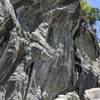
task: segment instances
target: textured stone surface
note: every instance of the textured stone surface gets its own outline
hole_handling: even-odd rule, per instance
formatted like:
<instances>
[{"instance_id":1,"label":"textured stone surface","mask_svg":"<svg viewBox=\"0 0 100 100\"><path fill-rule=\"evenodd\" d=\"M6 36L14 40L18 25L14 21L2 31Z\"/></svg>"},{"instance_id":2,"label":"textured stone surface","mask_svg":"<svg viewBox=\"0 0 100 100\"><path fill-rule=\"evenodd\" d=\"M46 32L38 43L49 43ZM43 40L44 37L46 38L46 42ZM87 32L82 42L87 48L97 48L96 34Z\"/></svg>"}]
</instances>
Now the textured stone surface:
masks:
<instances>
[{"instance_id":1,"label":"textured stone surface","mask_svg":"<svg viewBox=\"0 0 100 100\"><path fill-rule=\"evenodd\" d=\"M82 100L84 96L84 90L91 88L100 86L100 76L99 53L99 48L98 43L96 37L90 32L86 33L81 25L81 14L79 2L78 0L10 0L1 0L0 3L0 99L3 100L54 100L60 94L65 94L71 91L76 91Z\"/></svg>"},{"instance_id":2,"label":"textured stone surface","mask_svg":"<svg viewBox=\"0 0 100 100\"><path fill-rule=\"evenodd\" d=\"M57 99L54 100L80 100L78 95L74 92L70 92L65 95L59 95Z\"/></svg>"},{"instance_id":3,"label":"textured stone surface","mask_svg":"<svg viewBox=\"0 0 100 100\"><path fill-rule=\"evenodd\" d=\"M86 90L85 93L85 100L100 100L100 88L91 88L93 89Z\"/></svg>"}]
</instances>

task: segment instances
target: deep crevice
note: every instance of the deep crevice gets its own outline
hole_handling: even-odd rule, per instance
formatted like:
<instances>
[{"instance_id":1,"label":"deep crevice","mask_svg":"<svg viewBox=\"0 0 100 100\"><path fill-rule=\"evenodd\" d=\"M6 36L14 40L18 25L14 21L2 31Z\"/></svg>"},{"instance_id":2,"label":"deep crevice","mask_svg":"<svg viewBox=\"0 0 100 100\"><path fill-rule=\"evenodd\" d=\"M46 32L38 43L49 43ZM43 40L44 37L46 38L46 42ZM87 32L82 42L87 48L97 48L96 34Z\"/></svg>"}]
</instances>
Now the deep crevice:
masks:
<instances>
[{"instance_id":1,"label":"deep crevice","mask_svg":"<svg viewBox=\"0 0 100 100\"><path fill-rule=\"evenodd\" d=\"M75 54L75 59L74 57L75 61L75 72L76 70L79 74L79 77L82 71L81 60L77 55L77 48L78 47L74 46Z\"/></svg>"},{"instance_id":2,"label":"deep crevice","mask_svg":"<svg viewBox=\"0 0 100 100\"><path fill-rule=\"evenodd\" d=\"M25 95L23 99L24 100L26 100L27 95L30 85L32 73L34 65L34 63L33 61L26 71L26 73L28 76L28 81L26 91Z\"/></svg>"}]
</instances>

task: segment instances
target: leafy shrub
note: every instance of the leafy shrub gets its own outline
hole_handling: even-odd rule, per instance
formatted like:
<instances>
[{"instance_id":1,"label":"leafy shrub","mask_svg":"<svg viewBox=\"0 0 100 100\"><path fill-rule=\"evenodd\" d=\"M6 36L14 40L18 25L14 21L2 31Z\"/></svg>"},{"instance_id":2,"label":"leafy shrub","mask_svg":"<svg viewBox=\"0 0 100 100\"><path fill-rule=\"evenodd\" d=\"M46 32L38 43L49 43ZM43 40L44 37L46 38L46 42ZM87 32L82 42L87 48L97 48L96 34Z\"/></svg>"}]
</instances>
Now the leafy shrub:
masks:
<instances>
[{"instance_id":1,"label":"leafy shrub","mask_svg":"<svg viewBox=\"0 0 100 100\"><path fill-rule=\"evenodd\" d=\"M86 16L87 15L90 13L91 9L90 5L87 3L87 0L80 0L80 4L83 12Z\"/></svg>"},{"instance_id":2,"label":"leafy shrub","mask_svg":"<svg viewBox=\"0 0 100 100\"><path fill-rule=\"evenodd\" d=\"M96 8L91 8L89 4L88 5L87 0L80 0L80 5L83 12L83 16L87 19L92 22L95 22L98 18L100 21L100 9Z\"/></svg>"}]
</instances>

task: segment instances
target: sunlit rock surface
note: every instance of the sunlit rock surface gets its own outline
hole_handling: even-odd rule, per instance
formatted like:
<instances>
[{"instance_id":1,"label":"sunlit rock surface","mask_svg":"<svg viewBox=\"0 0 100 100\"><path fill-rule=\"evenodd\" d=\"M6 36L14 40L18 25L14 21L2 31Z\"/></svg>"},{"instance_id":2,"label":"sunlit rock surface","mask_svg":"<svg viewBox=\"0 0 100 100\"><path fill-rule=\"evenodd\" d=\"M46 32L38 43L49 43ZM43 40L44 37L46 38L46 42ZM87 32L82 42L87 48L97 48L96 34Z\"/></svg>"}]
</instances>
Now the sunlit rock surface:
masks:
<instances>
[{"instance_id":1,"label":"sunlit rock surface","mask_svg":"<svg viewBox=\"0 0 100 100\"><path fill-rule=\"evenodd\" d=\"M59 95L57 99L54 100L80 100L78 94L77 96L76 92L70 92L65 95Z\"/></svg>"},{"instance_id":2,"label":"sunlit rock surface","mask_svg":"<svg viewBox=\"0 0 100 100\"><path fill-rule=\"evenodd\" d=\"M79 94L80 100L84 100L84 90L100 86L100 78L99 51L99 47L98 42L95 35L90 31L86 32L82 26L81 17L81 11L80 4L78 0L1 0L0 3L0 100L53 100L57 98L60 93L64 95L69 92L76 91L78 96ZM72 100L74 99L69 99Z\"/></svg>"},{"instance_id":3,"label":"sunlit rock surface","mask_svg":"<svg viewBox=\"0 0 100 100\"><path fill-rule=\"evenodd\" d=\"M100 100L100 88L91 88L93 89L86 90L85 93L85 99L88 100Z\"/></svg>"}]
</instances>

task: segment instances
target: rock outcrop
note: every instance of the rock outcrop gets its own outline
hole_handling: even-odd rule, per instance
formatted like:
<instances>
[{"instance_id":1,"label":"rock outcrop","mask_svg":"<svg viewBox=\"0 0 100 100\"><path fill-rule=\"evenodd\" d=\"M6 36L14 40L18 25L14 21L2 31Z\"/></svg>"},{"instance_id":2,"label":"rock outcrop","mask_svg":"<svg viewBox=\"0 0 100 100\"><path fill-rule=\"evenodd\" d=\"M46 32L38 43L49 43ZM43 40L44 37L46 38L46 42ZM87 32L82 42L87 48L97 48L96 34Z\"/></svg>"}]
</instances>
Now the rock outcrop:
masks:
<instances>
[{"instance_id":1,"label":"rock outcrop","mask_svg":"<svg viewBox=\"0 0 100 100\"><path fill-rule=\"evenodd\" d=\"M100 88L93 88L85 91L84 100L100 100ZM57 100L81 100L77 94L76 92L70 92L65 95L59 95L58 98L54 99Z\"/></svg>"},{"instance_id":2,"label":"rock outcrop","mask_svg":"<svg viewBox=\"0 0 100 100\"><path fill-rule=\"evenodd\" d=\"M85 99L84 98L84 90L100 86L100 79L99 50L99 45L95 35L90 31L84 31L84 27L82 27L81 16L81 10L79 0L1 0L0 3L0 100L54 100L57 96L61 94L65 94L69 92L76 91L77 94L73 95L78 99L77 93L81 100ZM69 99L72 100L74 99Z\"/></svg>"},{"instance_id":3,"label":"rock outcrop","mask_svg":"<svg viewBox=\"0 0 100 100\"><path fill-rule=\"evenodd\" d=\"M100 98L100 88L91 88L93 89L86 90L85 93L84 98L85 96L85 100L99 100Z\"/></svg>"},{"instance_id":4,"label":"rock outcrop","mask_svg":"<svg viewBox=\"0 0 100 100\"><path fill-rule=\"evenodd\" d=\"M67 93L66 95L58 95L60 96L56 99L54 100L80 100L78 94L77 96L76 92L69 92L71 93Z\"/></svg>"}]
</instances>

